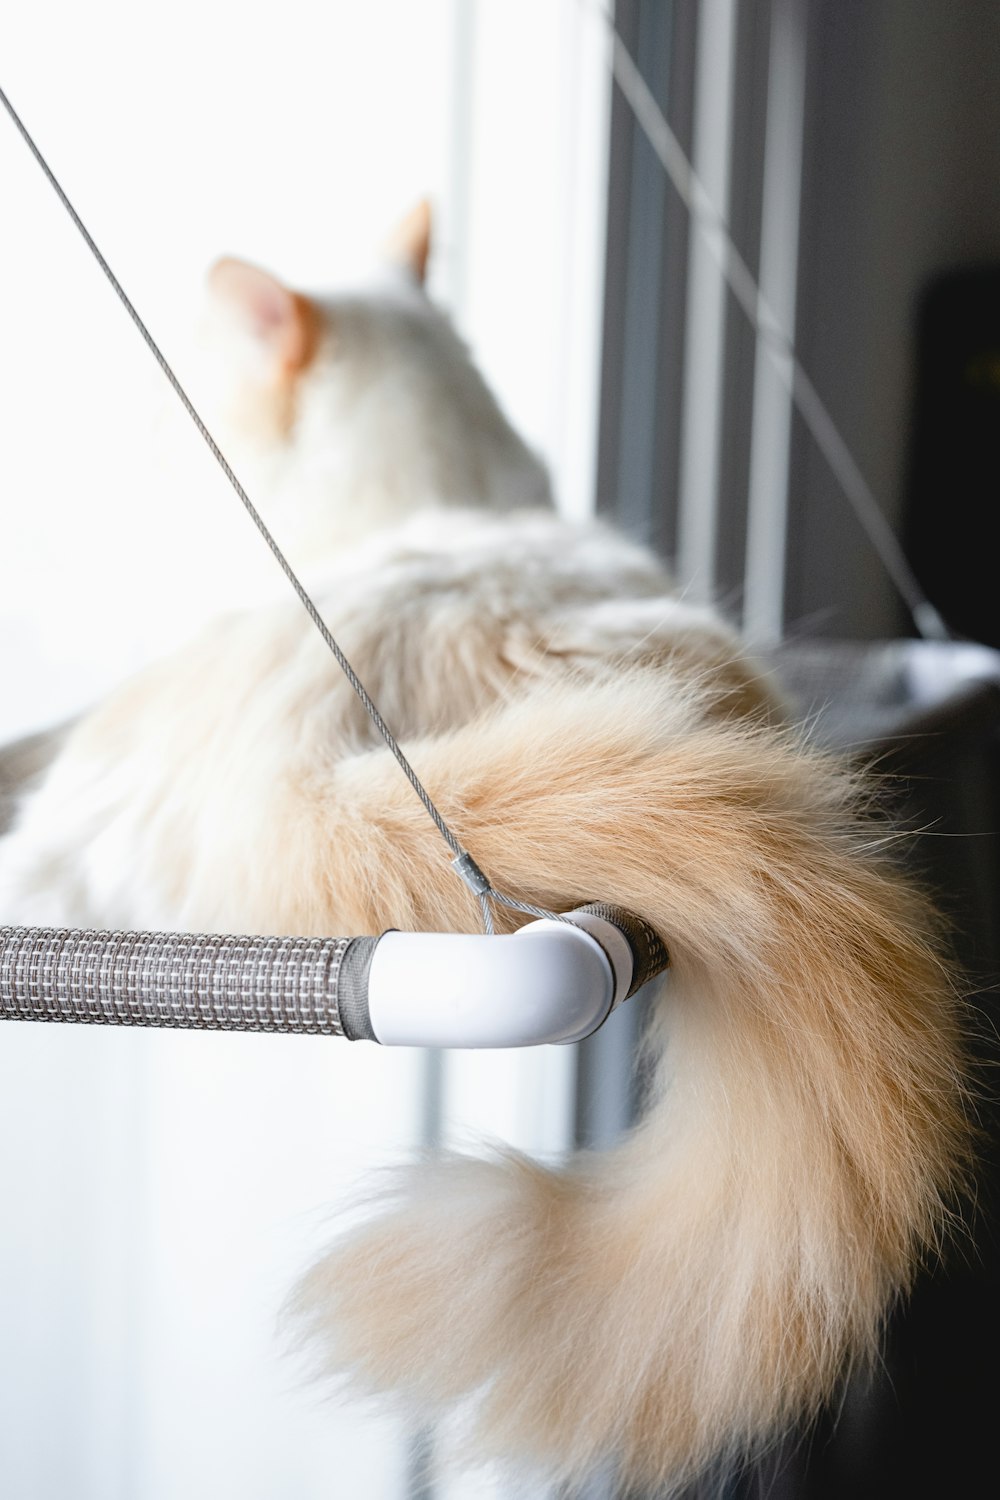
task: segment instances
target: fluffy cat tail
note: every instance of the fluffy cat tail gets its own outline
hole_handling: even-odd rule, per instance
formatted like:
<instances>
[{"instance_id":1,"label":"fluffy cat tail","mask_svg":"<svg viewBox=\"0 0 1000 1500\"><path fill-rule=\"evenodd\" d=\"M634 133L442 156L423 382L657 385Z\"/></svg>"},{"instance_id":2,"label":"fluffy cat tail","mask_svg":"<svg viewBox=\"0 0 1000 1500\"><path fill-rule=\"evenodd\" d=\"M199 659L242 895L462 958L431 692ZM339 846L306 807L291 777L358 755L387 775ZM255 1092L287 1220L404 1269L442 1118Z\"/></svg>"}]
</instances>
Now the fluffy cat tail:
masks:
<instances>
[{"instance_id":1,"label":"fluffy cat tail","mask_svg":"<svg viewBox=\"0 0 1000 1500\"><path fill-rule=\"evenodd\" d=\"M715 1461L752 1451L831 1396L853 1362L874 1355L886 1311L942 1237L966 1164L969 1144L959 1001L940 953L931 906L887 858L885 831L869 819L854 775L785 731L720 717L717 706L657 672L517 702L452 735L411 746L414 767L499 889L558 910L597 898L640 914L665 938L672 960L649 1030L657 1077L641 1124L613 1151L575 1155L558 1171L511 1152L484 1158L448 1155L404 1169L376 1216L337 1243L296 1289L292 1308L327 1369L351 1373L361 1389L396 1393L423 1414L462 1409L475 1455L523 1459L567 1480L614 1456L625 1480L673 1490ZM379 751L341 764L329 783L326 884L339 930L380 932L385 926L476 929L476 908L432 843L436 835L393 762Z\"/></svg>"}]
</instances>

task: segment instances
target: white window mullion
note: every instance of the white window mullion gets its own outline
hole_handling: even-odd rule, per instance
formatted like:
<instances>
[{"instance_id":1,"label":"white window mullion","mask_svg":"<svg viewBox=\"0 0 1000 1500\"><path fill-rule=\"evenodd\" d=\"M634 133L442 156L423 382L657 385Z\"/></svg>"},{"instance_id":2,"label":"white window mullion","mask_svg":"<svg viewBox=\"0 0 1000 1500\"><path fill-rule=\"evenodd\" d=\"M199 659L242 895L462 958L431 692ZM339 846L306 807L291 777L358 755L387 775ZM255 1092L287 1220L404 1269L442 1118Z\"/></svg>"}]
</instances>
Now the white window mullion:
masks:
<instances>
[{"instance_id":1,"label":"white window mullion","mask_svg":"<svg viewBox=\"0 0 1000 1500\"><path fill-rule=\"evenodd\" d=\"M693 227L689 241L688 290L685 344L685 372L682 410L677 571L691 599L710 601L715 593L719 471L723 413L722 399L725 346L726 285L721 269L725 256L716 231L701 222ZM693 167L715 216L725 222L728 211L731 155L732 101L736 24L734 0L702 0L699 16L693 147Z\"/></svg>"},{"instance_id":2,"label":"white window mullion","mask_svg":"<svg viewBox=\"0 0 1000 1500\"><path fill-rule=\"evenodd\" d=\"M756 351L747 520L747 547L743 621L745 633L758 646L779 641L783 633L787 544L789 467L792 409L792 375L790 350L794 339L797 290L806 49L805 22L801 0L774 0L771 21L759 284L759 314L764 329L776 327L782 338L781 345L759 333Z\"/></svg>"}]
</instances>

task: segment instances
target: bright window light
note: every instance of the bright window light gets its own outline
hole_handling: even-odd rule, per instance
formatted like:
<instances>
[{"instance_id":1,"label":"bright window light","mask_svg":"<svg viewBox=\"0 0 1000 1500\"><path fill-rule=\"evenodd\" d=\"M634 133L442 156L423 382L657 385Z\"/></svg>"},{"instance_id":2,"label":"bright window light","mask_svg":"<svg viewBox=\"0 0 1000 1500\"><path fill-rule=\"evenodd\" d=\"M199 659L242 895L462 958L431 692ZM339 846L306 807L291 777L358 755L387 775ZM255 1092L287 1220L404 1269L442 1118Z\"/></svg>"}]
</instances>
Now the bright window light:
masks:
<instances>
[{"instance_id":1,"label":"bright window light","mask_svg":"<svg viewBox=\"0 0 1000 1500\"><path fill-rule=\"evenodd\" d=\"M516 426L551 463L560 505L582 516L592 504L608 98L604 27L595 7L572 0L393 0L264 6L178 0L165 10L108 0L57 4L15 7L5 19L1 83L183 384L192 370L188 345L206 268L221 254L243 255L306 290L328 288L356 267L419 198L430 197L436 224L429 288L451 313ZM397 1500L413 1495L414 1441L391 1417L335 1402L308 1386L281 1352L275 1325L282 1298L318 1247L350 1217L351 1193L374 1169L411 1151L428 1127L427 1057L311 1038L131 1032L5 1023L0 1059L0 1191L8 1208L0 1251L0 1493L37 1500L328 1500L331 1495ZM2 544L0 548L0 744L78 713L127 674L188 636L217 611L281 588L269 555L6 116L0 125L5 234L0 252ZM551 1157L568 1144L572 1048L447 1060L435 1128L450 1142L496 1136ZM477 1495L508 1495L483 1476Z\"/></svg>"}]
</instances>

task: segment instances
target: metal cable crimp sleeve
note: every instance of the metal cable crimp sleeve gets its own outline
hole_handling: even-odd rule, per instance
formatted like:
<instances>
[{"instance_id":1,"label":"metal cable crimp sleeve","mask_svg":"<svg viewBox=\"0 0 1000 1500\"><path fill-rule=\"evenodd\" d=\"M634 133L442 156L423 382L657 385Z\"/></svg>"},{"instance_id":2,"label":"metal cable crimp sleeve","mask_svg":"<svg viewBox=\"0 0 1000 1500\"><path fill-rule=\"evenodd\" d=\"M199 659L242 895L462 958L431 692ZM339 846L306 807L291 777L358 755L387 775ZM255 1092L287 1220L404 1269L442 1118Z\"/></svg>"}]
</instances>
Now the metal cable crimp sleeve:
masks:
<instances>
[{"instance_id":1,"label":"metal cable crimp sleeve","mask_svg":"<svg viewBox=\"0 0 1000 1500\"><path fill-rule=\"evenodd\" d=\"M0 927L0 1018L179 1028L288 1032L342 1036L349 1040L373 1039L367 1012L367 974L376 938L265 937L44 928Z\"/></svg>"}]
</instances>

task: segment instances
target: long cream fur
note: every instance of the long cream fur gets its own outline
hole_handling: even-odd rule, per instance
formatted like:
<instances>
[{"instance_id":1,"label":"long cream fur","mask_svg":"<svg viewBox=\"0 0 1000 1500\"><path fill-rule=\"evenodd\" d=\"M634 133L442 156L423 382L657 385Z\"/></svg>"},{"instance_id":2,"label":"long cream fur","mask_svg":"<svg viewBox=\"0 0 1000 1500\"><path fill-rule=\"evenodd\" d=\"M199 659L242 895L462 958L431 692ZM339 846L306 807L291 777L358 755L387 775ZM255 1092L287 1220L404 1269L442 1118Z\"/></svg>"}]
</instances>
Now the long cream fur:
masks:
<instances>
[{"instance_id":1,"label":"long cream fur","mask_svg":"<svg viewBox=\"0 0 1000 1500\"><path fill-rule=\"evenodd\" d=\"M721 620L678 601L658 560L601 525L572 526L549 509L545 472L512 431L415 275L344 304L292 295L263 273L226 261L214 285L255 355L250 397L230 410L250 423L281 515L309 538L310 581L321 609L449 822L500 889L558 910L592 898L619 903L652 923L672 953L649 1040L656 1076L641 1124L613 1152L579 1155L557 1172L510 1152L487 1160L453 1155L405 1169L373 1218L332 1247L294 1294L297 1313L328 1367L434 1414L462 1407L475 1454L521 1459L565 1479L613 1456L624 1480L674 1489L718 1460L751 1450L834 1395L852 1363L876 1355L883 1317L943 1235L969 1152L960 1012L930 903L895 867L858 777L785 724L780 692ZM5 920L290 933L377 933L388 927L475 930L479 913L407 782L374 735L298 604L227 619L185 652L146 671L81 721L0 848L0 908ZM410 264L427 260L419 222Z\"/></svg>"}]
</instances>

